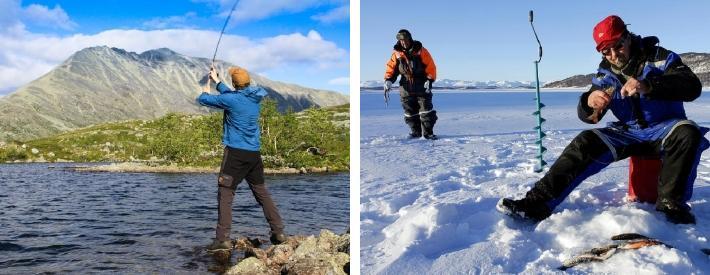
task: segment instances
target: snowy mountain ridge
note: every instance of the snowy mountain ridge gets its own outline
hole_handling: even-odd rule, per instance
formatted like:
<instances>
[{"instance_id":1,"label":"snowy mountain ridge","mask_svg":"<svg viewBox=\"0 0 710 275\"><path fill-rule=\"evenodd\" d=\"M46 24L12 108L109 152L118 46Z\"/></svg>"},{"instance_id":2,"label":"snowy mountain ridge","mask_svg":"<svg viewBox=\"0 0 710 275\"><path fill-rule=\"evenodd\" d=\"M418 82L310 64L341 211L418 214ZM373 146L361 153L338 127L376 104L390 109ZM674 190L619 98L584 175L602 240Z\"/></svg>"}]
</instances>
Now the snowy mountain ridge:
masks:
<instances>
[{"instance_id":1,"label":"snowy mountain ridge","mask_svg":"<svg viewBox=\"0 0 710 275\"><path fill-rule=\"evenodd\" d=\"M531 89L535 88L535 81L482 81L442 79L434 82L434 88L445 89ZM679 54L684 63L697 75L703 84L703 87L710 87L710 53L702 53L688 52ZM595 75L594 68L590 68L589 74L579 74L555 81L541 82L540 84L541 88L585 88L590 86L592 77ZM384 82L383 80L369 80L360 82L360 89L382 89ZM394 86L398 85L397 81Z\"/></svg>"},{"instance_id":2,"label":"snowy mountain ridge","mask_svg":"<svg viewBox=\"0 0 710 275\"><path fill-rule=\"evenodd\" d=\"M535 88L535 81L483 81L463 80L441 79L434 82L433 86L437 89L528 89ZM383 80L368 80L366 81L361 81L360 86L361 89L382 89L384 82ZM398 82L395 82L393 86L398 86ZM540 86L545 85L541 81Z\"/></svg>"}]
</instances>

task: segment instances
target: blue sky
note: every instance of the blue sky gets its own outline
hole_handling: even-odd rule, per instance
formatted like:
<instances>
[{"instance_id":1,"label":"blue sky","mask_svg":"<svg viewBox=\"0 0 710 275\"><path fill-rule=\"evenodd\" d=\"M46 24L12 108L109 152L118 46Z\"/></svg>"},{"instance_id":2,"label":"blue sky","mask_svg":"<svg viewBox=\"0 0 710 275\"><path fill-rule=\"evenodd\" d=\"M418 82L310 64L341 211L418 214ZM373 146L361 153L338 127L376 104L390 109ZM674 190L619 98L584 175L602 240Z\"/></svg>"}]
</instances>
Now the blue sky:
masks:
<instances>
[{"instance_id":1,"label":"blue sky","mask_svg":"<svg viewBox=\"0 0 710 275\"><path fill-rule=\"evenodd\" d=\"M49 71L76 51L89 46L106 45L137 52L155 48L167 47L185 55L211 58L221 29L235 0L138 1L134 0L71 1L29 0L0 0L0 94L10 92ZM225 33L217 58L242 66L274 80L298 84L304 86L349 93L349 0L240 0Z\"/></svg>"},{"instance_id":2,"label":"blue sky","mask_svg":"<svg viewBox=\"0 0 710 275\"><path fill-rule=\"evenodd\" d=\"M577 74L594 73L602 56L595 51L592 30L595 24L610 14L618 14L628 25L629 30L643 36L655 35L659 37L662 46L678 53L691 52L710 52L710 23L708 16L710 1L663 1L657 0L635 1L507 1L440 1L436 2L413 0L404 1L400 0L386 1L362 0L360 4L361 24L361 80L382 80L384 71L384 65L391 53L397 31L401 28L407 28L412 32L415 40L420 40L431 53L437 65L439 78L470 80L534 80L534 69L533 60L537 60L537 47L528 19L528 11L532 9L535 14L534 24L544 48L544 55L539 69L541 81L553 81Z\"/></svg>"}]
</instances>

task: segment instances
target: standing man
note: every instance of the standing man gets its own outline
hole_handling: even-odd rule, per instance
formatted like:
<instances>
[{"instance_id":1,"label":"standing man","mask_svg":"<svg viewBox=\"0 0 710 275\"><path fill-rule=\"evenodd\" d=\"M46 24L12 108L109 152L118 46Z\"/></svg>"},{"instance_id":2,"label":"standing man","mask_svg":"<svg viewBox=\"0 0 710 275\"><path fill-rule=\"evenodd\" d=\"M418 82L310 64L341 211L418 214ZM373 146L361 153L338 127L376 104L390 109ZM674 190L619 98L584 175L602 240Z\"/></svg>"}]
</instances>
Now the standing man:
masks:
<instances>
[{"instance_id":1,"label":"standing man","mask_svg":"<svg viewBox=\"0 0 710 275\"><path fill-rule=\"evenodd\" d=\"M432 58L427 49L423 47L421 42L412 39L411 33L405 29L401 29L396 36L397 42L394 46L394 50L386 66L384 90L386 100L389 98L388 93L399 75L403 75L400 79L399 86L401 101L404 110L405 122L411 129L409 136L411 138L418 138L423 136L427 139L436 139L433 130L434 125L437 119L436 111L433 109L431 88L436 78L436 67Z\"/></svg>"},{"instance_id":2,"label":"standing man","mask_svg":"<svg viewBox=\"0 0 710 275\"><path fill-rule=\"evenodd\" d=\"M596 43L596 49L603 57L590 89L581 95L578 107L578 117L586 123L597 123L609 109L619 121L610 123L607 127L583 131L568 145L543 178L539 180L523 199L517 200L506 198L500 200L497 208L506 214L519 216L536 221L546 219L574 188L588 177L600 171L612 162L624 159L632 155L653 155L661 157L662 163L658 184L658 197L655 209L664 213L668 221L679 224L695 224L695 218L686 202L691 198L697 167L702 151L708 148L708 140L703 137L708 130L687 119L683 103L692 101L701 95L701 83L695 74L685 65L677 54L657 45L659 41L657 37L641 37L628 31L625 23L618 16L612 15L599 22L593 29L593 37Z\"/></svg>"},{"instance_id":3,"label":"standing man","mask_svg":"<svg viewBox=\"0 0 710 275\"><path fill-rule=\"evenodd\" d=\"M232 218L232 204L236 187L242 180L246 180L256 200L262 208L267 221L271 229L270 241L275 245L286 241L283 224L277 208L273 201L264 181L264 168L260 153L260 127L258 123L261 99L268 93L262 88L257 86L250 86L250 78L248 72L242 68L234 67L228 68L235 91L231 89L221 81L213 66L210 72L210 78L217 83L216 87L220 94L212 95L204 92L197 98L197 102L202 105L224 110L223 127L223 137L222 141L225 146L223 158L218 179L218 222L216 228L216 238L212 244L208 246L208 250L233 249L230 237Z\"/></svg>"}]
</instances>

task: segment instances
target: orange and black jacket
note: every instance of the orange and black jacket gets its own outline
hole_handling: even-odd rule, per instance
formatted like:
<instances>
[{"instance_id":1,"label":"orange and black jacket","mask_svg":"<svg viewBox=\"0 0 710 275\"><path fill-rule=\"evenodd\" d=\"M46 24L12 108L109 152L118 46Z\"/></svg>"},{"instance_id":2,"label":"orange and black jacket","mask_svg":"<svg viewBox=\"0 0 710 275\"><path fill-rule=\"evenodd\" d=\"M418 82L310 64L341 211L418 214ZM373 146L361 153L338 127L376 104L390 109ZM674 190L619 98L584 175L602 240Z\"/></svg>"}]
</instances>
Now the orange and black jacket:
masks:
<instances>
[{"instance_id":1,"label":"orange and black jacket","mask_svg":"<svg viewBox=\"0 0 710 275\"><path fill-rule=\"evenodd\" d=\"M398 43L394 45L394 50L389 60L386 65L385 79L394 82L400 74L402 76L399 83L401 88L405 90L408 94L416 95L425 93L424 84L427 80L431 80L432 84L436 79L436 67L433 59L425 47L423 47L421 42L417 41L413 41L411 49L406 50Z\"/></svg>"}]
</instances>

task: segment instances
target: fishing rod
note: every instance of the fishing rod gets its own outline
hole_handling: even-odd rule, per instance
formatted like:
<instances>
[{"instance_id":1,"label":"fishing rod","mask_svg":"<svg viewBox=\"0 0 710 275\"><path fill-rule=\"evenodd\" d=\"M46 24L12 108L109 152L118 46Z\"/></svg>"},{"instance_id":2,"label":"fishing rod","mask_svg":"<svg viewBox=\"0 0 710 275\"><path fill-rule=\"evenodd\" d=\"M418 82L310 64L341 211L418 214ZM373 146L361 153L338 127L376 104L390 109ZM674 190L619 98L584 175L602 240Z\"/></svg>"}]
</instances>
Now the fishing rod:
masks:
<instances>
[{"instance_id":1,"label":"fishing rod","mask_svg":"<svg viewBox=\"0 0 710 275\"><path fill-rule=\"evenodd\" d=\"M231 17L234 10L239 2L239 0L236 0L232 8L231 9L229 14L221 30L220 34L214 53L212 60L212 64L214 64L214 63L221 39Z\"/></svg>"},{"instance_id":2,"label":"fishing rod","mask_svg":"<svg viewBox=\"0 0 710 275\"><path fill-rule=\"evenodd\" d=\"M214 67L214 65L216 57L221 40L221 39L233 13L236 7L240 0L236 0L234 4L231 9L229 14L225 21L220 33L220 35L216 45L211 64L211 71ZM208 75L208 81L207 83L209 87L210 82L210 78Z\"/></svg>"},{"instance_id":3,"label":"fishing rod","mask_svg":"<svg viewBox=\"0 0 710 275\"><path fill-rule=\"evenodd\" d=\"M538 60L534 61L535 66L536 88L536 110L533 114L537 119L537 126L533 128L538 132L538 138L536 142L535 142L538 146L538 153L537 157L539 161L539 166L535 167L534 170L536 172L541 172L543 168L547 163L543 160L543 153L548 150L542 144L543 139L546 135L542 130L542 123L546 121L541 115L541 110L545 105L541 103L540 90L539 76L538 69L538 64L540 63L543 53L541 44L538 36L535 30L533 23L533 12L531 9L529 12L529 21L531 26L537 42L539 46L539 56Z\"/></svg>"}]
</instances>

